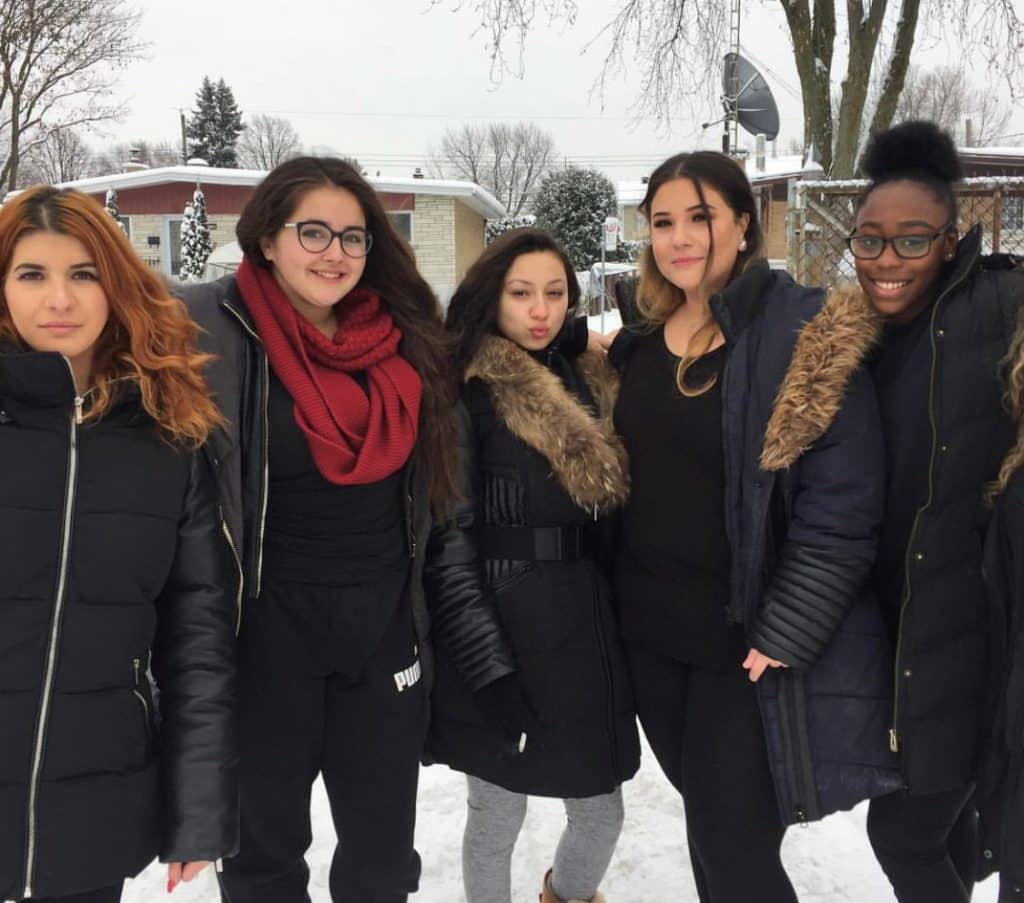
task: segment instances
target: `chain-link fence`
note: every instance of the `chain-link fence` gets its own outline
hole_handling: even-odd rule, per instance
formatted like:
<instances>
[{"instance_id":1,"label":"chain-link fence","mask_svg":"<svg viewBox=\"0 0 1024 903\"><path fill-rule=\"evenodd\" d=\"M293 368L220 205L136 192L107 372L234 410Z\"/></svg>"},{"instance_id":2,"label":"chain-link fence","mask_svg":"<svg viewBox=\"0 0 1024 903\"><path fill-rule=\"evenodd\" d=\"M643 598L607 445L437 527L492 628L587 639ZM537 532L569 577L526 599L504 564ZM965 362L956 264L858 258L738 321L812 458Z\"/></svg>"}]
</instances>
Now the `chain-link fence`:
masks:
<instances>
[{"instance_id":1,"label":"chain-link fence","mask_svg":"<svg viewBox=\"0 0 1024 903\"><path fill-rule=\"evenodd\" d=\"M868 183L863 181L822 182L792 182L787 223L787 268L797 281L811 285L828 285L855 278L854 261L845 242L854 225L856 201ZM984 251L1024 255L1024 177L974 178L965 180L956 190L959 207L959 226L961 234L977 223L982 226Z\"/></svg>"}]
</instances>

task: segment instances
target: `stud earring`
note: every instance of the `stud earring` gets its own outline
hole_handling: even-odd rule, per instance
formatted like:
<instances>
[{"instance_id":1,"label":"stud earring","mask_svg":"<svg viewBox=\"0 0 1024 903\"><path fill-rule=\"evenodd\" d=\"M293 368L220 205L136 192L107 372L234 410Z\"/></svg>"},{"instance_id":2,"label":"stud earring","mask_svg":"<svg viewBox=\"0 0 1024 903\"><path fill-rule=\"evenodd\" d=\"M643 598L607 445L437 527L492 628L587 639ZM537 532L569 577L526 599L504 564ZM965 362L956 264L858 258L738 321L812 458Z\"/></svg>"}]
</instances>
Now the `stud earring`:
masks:
<instances>
[{"instance_id":1,"label":"stud earring","mask_svg":"<svg viewBox=\"0 0 1024 903\"><path fill-rule=\"evenodd\" d=\"M740 240L738 245L738 249L741 253L747 250L747 242L745 238Z\"/></svg>"}]
</instances>

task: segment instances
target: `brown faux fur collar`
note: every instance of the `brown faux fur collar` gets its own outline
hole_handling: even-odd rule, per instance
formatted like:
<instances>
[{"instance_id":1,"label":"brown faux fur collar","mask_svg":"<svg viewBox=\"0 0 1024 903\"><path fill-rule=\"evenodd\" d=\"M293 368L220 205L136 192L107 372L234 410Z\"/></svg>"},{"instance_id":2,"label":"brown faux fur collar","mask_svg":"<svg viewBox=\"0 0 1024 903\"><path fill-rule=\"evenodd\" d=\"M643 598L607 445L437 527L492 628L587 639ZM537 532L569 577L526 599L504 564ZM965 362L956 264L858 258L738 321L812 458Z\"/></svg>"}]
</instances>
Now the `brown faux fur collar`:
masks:
<instances>
[{"instance_id":1,"label":"brown faux fur collar","mask_svg":"<svg viewBox=\"0 0 1024 903\"><path fill-rule=\"evenodd\" d=\"M498 415L514 435L548 459L556 478L576 504L585 509L606 512L622 506L629 495L629 469L625 450L614 430L612 418L618 390L618 377L603 353L587 351L576 359L578 369L594 396L600 415L597 419L568 392L558 377L531 357L515 343L497 336L486 336L467 370L465 380L477 377L487 383L491 390Z\"/></svg>"},{"instance_id":2,"label":"brown faux fur collar","mask_svg":"<svg viewBox=\"0 0 1024 903\"><path fill-rule=\"evenodd\" d=\"M828 430L840 406L850 379L878 338L882 321L858 286L846 286L830 292L821 310L800 332L790 364L780 386L766 431L760 465L767 471L783 470L793 465L806 450Z\"/></svg>"}]
</instances>

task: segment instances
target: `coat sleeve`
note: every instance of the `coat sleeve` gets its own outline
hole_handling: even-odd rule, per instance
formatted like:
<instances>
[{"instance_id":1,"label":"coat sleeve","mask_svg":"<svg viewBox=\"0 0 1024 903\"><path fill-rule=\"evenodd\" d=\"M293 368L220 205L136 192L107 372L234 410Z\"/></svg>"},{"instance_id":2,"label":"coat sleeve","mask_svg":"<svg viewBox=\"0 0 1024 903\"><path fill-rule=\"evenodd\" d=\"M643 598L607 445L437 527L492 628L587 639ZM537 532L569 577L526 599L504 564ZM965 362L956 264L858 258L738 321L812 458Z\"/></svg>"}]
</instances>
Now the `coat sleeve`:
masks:
<instances>
[{"instance_id":1,"label":"coat sleeve","mask_svg":"<svg viewBox=\"0 0 1024 903\"><path fill-rule=\"evenodd\" d=\"M516 670L513 656L503 636L490 589L483 572L477 537L480 521L480 484L471 417L461 402L457 409L459 429L458 466L459 496L448 516L435 522L428 543L424 580L434 640L451 660L469 690L474 691Z\"/></svg>"},{"instance_id":2,"label":"coat sleeve","mask_svg":"<svg viewBox=\"0 0 1024 903\"><path fill-rule=\"evenodd\" d=\"M816 663L844 618L862 592L874 562L878 529L883 515L885 462L881 423L874 388L869 374L862 367L851 379L842 404L829 430L804 453L791 472L794 482L789 526L774 570L769 577L751 633L751 644L763 654L796 668L807 668Z\"/></svg>"},{"instance_id":3,"label":"coat sleeve","mask_svg":"<svg viewBox=\"0 0 1024 903\"><path fill-rule=\"evenodd\" d=\"M221 528L214 480L204 453L193 454L186 498L178 530L178 544L171 572L157 603L157 627L153 661L154 675L159 689L162 724L160 759L162 806L160 859L165 862L215 860L238 852L237 760L234 614L238 575Z\"/></svg>"}]
</instances>

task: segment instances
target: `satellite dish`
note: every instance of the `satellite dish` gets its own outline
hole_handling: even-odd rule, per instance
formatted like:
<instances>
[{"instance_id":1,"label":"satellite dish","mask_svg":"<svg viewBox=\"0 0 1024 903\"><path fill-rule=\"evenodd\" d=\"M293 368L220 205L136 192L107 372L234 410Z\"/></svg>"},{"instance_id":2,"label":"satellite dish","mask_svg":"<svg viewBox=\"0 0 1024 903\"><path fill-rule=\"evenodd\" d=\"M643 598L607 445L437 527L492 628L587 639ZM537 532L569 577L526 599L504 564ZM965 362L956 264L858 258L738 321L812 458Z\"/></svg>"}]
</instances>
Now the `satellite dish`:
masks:
<instances>
[{"instance_id":1,"label":"satellite dish","mask_svg":"<svg viewBox=\"0 0 1024 903\"><path fill-rule=\"evenodd\" d=\"M730 52L725 55L723 77L723 101L726 106L726 117L735 119L742 128L753 135L764 134L767 140L775 140L781 127L778 109L766 80L751 63L737 53Z\"/></svg>"}]
</instances>

